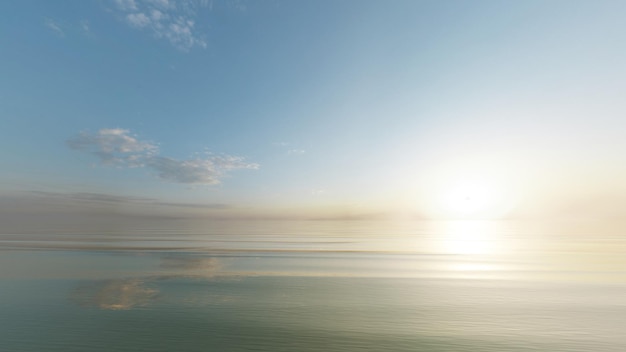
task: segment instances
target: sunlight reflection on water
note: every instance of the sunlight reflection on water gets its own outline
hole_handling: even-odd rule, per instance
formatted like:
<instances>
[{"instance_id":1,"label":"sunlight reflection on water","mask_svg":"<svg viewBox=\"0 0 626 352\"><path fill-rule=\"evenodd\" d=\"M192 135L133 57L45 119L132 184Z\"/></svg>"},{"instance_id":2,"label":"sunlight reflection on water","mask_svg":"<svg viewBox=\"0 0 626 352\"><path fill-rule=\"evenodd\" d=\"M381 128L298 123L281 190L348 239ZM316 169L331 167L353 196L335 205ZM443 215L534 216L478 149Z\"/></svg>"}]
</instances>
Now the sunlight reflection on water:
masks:
<instances>
[{"instance_id":1,"label":"sunlight reflection on water","mask_svg":"<svg viewBox=\"0 0 626 352\"><path fill-rule=\"evenodd\" d=\"M0 325L0 347L11 351L66 350L97 351L108 349L165 351L170 350L202 351L210 347L217 350L302 351L330 350L341 351L385 350L400 351L623 351L626 347L621 329L626 323L626 279L620 231L603 232L599 245L581 230L570 232L538 227L516 227L503 222L467 221L426 223L312 222L277 224L259 222L231 225L207 224L182 228L162 226L157 230L138 229L112 233L0 234L0 308L5 318Z\"/></svg>"},{"instance_id":2,"label":"sunlight reflection on water","mask_svg":"<svg viewBox=\"0 0 626 352\"><path fill-rule=\"evenodd\" d=\"M441 251L445 253L455 254L478 255L487 255L500 253L504 250L503 245L503 241L498 241L497 235L498 233L497 225L493 222L485 221L451 221L443 224L443 229L439 231L442 235L442 239L438 241L441 247Z\"/></svg>"},{"instance_id":3,"label":"sunlight reflection on water","mask_svg":"<svg viewBox=\"0 0 626 352\"><path fill-rule=\"evenodd\" d=\"M228 269L234 272L271 274L366 275L401 277L469 277L542 280L607 280L625 282L624 269L626 265L626 241L617 227L584 227L542 226L499 221L440 221L436 222L332 221L285 222L255 221L250 222L233 222L163 223L158 227L136 227L116 232L99 232L95 229L81 233L56 231L51 233L17 234L0 234L0 250L40 250L45 249L83 251L145 253L157 251L184 252L232 257ZM0 276L23 275L25 268L12 268L8 255L2 255L0 262L8 262ZM54 270L54 262L43 271ZM259 260L270 256L273 260ZM47 260L45 255L38 260Z\"/></svg>"}]
</instances>

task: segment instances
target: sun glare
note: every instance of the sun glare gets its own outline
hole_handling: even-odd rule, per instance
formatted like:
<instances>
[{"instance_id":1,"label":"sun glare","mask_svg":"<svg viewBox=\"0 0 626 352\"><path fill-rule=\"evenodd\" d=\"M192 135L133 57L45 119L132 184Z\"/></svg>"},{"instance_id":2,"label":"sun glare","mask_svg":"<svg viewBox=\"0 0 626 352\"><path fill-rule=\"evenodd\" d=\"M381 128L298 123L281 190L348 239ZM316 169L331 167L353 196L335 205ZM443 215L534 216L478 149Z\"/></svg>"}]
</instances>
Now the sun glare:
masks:
<instances>
[{"instance_id":1,"label":"sun glare","mask_svg":"<svg viewBox=\"0 0 626 352\"><path fill-rule=\"evenodd\" d=\"M493 254L498 252L493 229L494 224L488 221L451 221L446 222L442 230L444 235L441 242L443 252L452 254L479 255Z\"/></svg>"},{"instance_id":2,"label":"sun glare","mask_svg":"<svg viewBox=\"0 0 626 352\"><path fill-rule=\"evenodd\" d=\"M485 184L470 181L466 181L450 188L445 194L443 198L444 207L449 211L459 215L473 215L482 211L486 210L494 205L496 196L493 189L490 188Z\"/></svg>"},{"instance_id":3,"label":"sun glare","mask_svg":"<svg viewBox=\"0 0 626 352\"><path fill-rule=\"evenodd\" d=\"M496 182L479 179L464 179L464 180L442 184L439 188L439 192L433 192L434 207L432 209L434 213L437 217L452 219L487 219L500 218L511 210L516 198L502 186Z\"/></svg>"},{"instance_id":4,"label":"sun glare","mask_svg":"<svg viewBox=\"0 0 626 352\"><path fill-rule=\"evenodd\" d=\"M499 219L505 217L521 203L520 191L525 185L520 182L519 175L513 173L509 170L501 167L499 163L489 159L477 157L466 160L451 160L430 169L426 176L422 179L416 193L418 210L435 219L460 220L476 220Z\"/></svg>"}]
</instances>

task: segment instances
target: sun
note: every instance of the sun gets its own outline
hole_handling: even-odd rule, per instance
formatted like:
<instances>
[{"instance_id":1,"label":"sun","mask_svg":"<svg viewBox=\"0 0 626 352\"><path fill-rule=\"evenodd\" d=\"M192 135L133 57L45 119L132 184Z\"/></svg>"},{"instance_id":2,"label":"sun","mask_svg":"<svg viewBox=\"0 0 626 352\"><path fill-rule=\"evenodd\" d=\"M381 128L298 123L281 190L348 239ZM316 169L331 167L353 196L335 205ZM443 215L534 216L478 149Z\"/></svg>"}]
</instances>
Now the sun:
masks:
<instances>
[{"instance_id":1,"label":"sun","mask_svg":"<svg viewBox=\"0 0 626 352\"><path fill-rule=\"evenodd\" d=\"M495 190L488 185L477 181L464 181L450 187L444 194L442 201L446 210L458 215L474 215L484 211L492 207L496 201L496 197Z\"/></svg>"},{"instance_id":2,"label":"sun","mask_svg":"<svg viewBox=\"0 0 626 352\"><path fill-rule=\"evenodd\" d=\"M472 219L491 218L498 217L507 212L510 207L507 203L507 198L510 198L504 190L498 183L484 179L471 179L467 178L446 184L448 185L441 188L438 197L438 212L445 217L461 219Z\"/></svg>"},{"instance_id":3,"label":"sun","mask_svg":"<svg viewBox=\"0 0 626 352\"><path fill-rule=\"evenodd\" d=\"M492 166L483 166L478 164L471 167L452 166L442 167L432 170L428 177L421 180L418 191L415 195L416 210L434 219L457 220L492 220L508 218L515 210L520 203L522 194L520 192L524 185L520 183L516 175L511 174L505 170L501 170Z\"/></svg>"}]
</instances>

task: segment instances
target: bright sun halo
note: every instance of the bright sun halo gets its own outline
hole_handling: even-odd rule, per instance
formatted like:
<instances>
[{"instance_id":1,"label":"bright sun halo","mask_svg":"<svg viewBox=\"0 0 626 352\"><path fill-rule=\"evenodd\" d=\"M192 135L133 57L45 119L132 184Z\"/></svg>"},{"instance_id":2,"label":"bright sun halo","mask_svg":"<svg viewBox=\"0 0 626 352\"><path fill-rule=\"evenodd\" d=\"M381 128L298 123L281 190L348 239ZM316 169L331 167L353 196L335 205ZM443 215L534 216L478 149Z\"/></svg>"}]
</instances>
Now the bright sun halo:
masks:
<instances>
[{"instance_id":1,"label":"bright sun halo","mask_svg":"<svg viewBox=\"0 0 626 352\"><path fill-rule=\"evenodd\" d=\"M498 197L494 188L485 183L474 181L463 181L447 189L442 198L442 205L446 213L457 216L464 216L483 215L493 210L498 201Z\"/></svg>"}]
</instances>

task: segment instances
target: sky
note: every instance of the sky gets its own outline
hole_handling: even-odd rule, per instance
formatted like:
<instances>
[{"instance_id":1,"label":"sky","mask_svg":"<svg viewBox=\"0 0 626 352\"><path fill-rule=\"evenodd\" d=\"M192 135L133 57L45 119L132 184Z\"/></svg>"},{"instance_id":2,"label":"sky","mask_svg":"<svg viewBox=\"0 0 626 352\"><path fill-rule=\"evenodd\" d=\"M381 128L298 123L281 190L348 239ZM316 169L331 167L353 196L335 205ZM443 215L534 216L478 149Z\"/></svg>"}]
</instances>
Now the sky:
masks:
<instances>
[{"instance_id":1,"label":"sky","mask_svg":"<svg viewBox=\"0 0 626 352\"><path fill-rule=\"evenodd\" d=\"M340 1L116 0L52 2L26 0L0 3L0 217L1 222L89 221L118 218L209 218L362 219L387 217L430 218L620 218L626 209L626 104L623 98L626 87L626 3L622 1Z\"/></svg>"}]
</instances>

